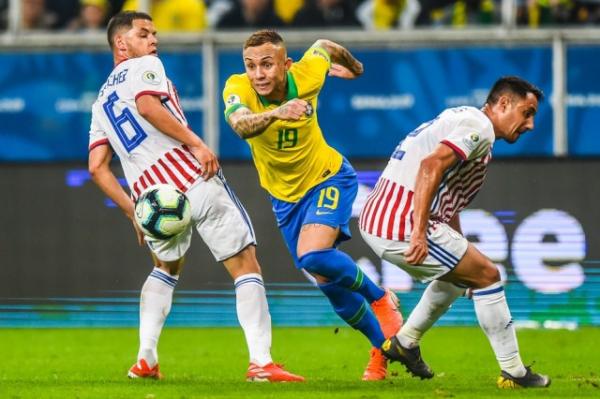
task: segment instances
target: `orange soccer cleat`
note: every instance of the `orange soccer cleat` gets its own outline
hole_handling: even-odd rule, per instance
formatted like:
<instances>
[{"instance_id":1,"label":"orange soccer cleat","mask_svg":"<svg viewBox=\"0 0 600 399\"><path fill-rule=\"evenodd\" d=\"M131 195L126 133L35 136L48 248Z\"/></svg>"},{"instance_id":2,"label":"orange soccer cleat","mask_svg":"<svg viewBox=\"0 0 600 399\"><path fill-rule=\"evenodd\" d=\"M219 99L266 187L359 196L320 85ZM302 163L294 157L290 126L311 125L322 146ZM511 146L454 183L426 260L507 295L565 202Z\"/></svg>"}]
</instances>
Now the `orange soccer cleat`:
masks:
<instances>
[{"instance_id":1,"label":"orange soccer cleat","mask_svg":"<svg viewBox=\"0 0 600 399\"><path fill-rule=\"evenodd\" d=\"M377 319L378 320L385 338L390 338L395 335L401 328L403 323L403 319L398 307L399 302L397 297L391 290L386 289L383 297L371 303L371 308Z\"/></svg>"},{"instance_id":2,"label":"orange soccer cleat","mask_svg":"<svg viewBox=\"0 0 600 399\"><path fill-rule=\"evenodd\" d=\"M140 378L157 379L162 379L162 375L159 370L159 366L157 363L154 367L150 368L147 363L144 359L141 359L133 365L128 372L128 377L132 379Z\"/></svg>"},{"instance_id":3,"label":"orange soccer cleat","mask_svg":"<svg viewBox=\"0 0 600 399\"><path fill-rule=\"evenodd\" d=\"M304 377L292 374L285 370L281 364L270 363L261 367L254 363L250 363L246 376L247 381L254 382L301 382L305 381Z\"/></svg>"},{"instance_id":4,"label":"orange soccer cleat","mask_svg":"<svg viewBox=\"0 0 600 399\"><path fill-rule=\"evenodd\" d=\"M387 375L387 360L383 354L381 349L373 347L370 352L370 360L363 374L362 379L364 381L375 381L384 380Z\"/></svg>"}]
</instances>

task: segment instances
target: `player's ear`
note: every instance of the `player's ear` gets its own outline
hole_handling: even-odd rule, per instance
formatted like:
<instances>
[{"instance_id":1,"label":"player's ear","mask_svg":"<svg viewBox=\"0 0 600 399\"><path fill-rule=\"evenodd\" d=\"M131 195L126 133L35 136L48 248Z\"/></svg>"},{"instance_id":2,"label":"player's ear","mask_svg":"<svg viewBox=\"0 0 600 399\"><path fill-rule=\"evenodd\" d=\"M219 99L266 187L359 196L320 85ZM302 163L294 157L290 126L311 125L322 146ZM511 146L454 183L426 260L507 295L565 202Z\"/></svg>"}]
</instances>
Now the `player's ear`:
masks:
<instances>
[{"instance_id":1,"label":"player's ear","mask_svg":"<svg viewBox=\"0 0 600 399\"><path fill-rule=\"evenodd\" d=\"M507 109L508 105L510 105L511 101L511 98L507 95L501 95L498 101L498 105L499 105L501 110L504 111Z\"/></svg>"},{"instance_id":2,"label":"player's ear","mask_svg":"<svg viewBox=\"0 0 600 399\"><path fill-rule=\"evenodd\" d=\"M118 33L114 37L114 45L117 50L121 52L122 51L126 51L127 49L123 35Z\"/></svg>"},{"instance_id":3,"label":"player's ear","mask_svg":"<svg viewBox=\"0 0 600 399\"><path fill-rule=\"evenodd\" d=\"M286 71L289 70L292 65L293 61L290 57L287 57L284 64L285 66Z\"/></svg>"}]
</instances>

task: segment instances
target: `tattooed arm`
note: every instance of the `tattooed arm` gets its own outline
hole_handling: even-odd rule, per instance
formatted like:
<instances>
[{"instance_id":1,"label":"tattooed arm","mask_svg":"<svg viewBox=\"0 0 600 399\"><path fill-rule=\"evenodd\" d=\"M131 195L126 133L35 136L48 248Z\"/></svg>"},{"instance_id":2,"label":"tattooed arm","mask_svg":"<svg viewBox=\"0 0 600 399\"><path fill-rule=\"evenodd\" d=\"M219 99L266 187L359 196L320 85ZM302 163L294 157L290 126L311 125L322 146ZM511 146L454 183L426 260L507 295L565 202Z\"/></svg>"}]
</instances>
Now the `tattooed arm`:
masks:
<instances>
[{"instance_id":1,"label":"tattooed arm","mask_svg":"<svg viewBox=\"0 0 600 399\"><path fill-rule=\"evenodd\" d=\"M344 47L332 41L324 39L320 39L313 45L324 49L329 55L331 59L332 65L330 72L330 76L335 76L350 79L355 78L363 74L364 69L362 63L355 59L351 53ZM340 66L344 68L337 68Z\"/></svg>"},{"instance_id":2,"label":"tattooed arm","mask_svg":"<svg viewBox=\"0 0 600 399\"><path fill-rule=\"evenodd\" d=\"M271 123L277 119L284 120L298 120L306 113L308 103L300 99L294 99L272 110L261 113L253 113L248 108L242 107L232 113L228 118L228 122L232 128L240 138L245 139L260 135Z\"/></svg>"}]
</instances>

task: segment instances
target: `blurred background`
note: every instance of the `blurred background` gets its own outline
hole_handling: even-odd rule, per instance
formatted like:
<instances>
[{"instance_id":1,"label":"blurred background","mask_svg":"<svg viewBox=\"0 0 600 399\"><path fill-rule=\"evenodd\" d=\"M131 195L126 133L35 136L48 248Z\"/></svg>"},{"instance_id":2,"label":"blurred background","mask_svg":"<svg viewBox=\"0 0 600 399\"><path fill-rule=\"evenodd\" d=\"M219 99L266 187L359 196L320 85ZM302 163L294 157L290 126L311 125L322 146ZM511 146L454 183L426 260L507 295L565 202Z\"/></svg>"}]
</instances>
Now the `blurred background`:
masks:
<instances>
[{"instance_id":1,"label":"blurred background","mask_svg":"<svg viewBox=\"0 0 600 399\"><path fill-rule=\"evenodd\" d=\"M159 52L171 80L175 83L192 129L217 151L228 179L252 217L259 242L258 256L264 271L274 325L341 325L324 297L294 268L277 229L266 193L260 189L246 144L231 131L224 119L221 91L228 75L242 72L241 45L252 31L266 26L281 30L291 57L297 60L316 39L327 38L347 46L365 66L365 75L354 81L328 80L321 94L317 113L327 140L350 159L359 173L360 189L355 206L355 216L395 146L420 123L433 118L446 107L462 105L482 106L491 84L502 75L519 75L538 85L547 94L536 119L536 128L513 145L497 142L488 178L480 195L461 218L465 235L496 262L503 274L514 318L520 327L573 329L583 325L600 325L600 257L598 229L600 185L595 181L600 174L600 78L600 0L459 0L204 0L0 0L0 190L2 201L0 217L0 327L137 326L139 290L152 265L146 249L138 247L130 224L91 182L86 165L90 107L113 66L104 31L108 19L122 9L147 10L153 17L160 37ZM186 326L236 326L232 283L221 265L217 264L199 238L195 237L167 324ZM397 268L378 259L361 240L353 220L354 239L343 246L373 279L398 292L405 313L411 310L424 288ZM439 323L454 325L476 325L471 302L462 298ZM115 172L123 176L116 161Z\"/></svg>"}]
</instances>

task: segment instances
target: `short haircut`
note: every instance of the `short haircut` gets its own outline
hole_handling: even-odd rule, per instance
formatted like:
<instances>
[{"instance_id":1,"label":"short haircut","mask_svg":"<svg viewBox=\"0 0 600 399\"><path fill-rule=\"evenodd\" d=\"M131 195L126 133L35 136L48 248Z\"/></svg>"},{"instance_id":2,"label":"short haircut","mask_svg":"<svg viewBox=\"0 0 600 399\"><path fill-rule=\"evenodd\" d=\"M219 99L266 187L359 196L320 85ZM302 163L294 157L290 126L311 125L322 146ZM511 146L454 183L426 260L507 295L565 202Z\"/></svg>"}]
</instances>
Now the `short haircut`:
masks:
<instances>
[{"instance_id":1,"label":"short haircut","mask_svg":"<svg viewBox=\"0 0 600 399\"><path fill-rule=\"evenodd\" d=\"M276 31L268 29L263 29L265 30L260 30L252 34L245 42L243 48L244 50L250 47L255 47L260 46L266 43L271 43L275 45L283 44L284 43L283 39Z\"/></svg>"},{"instance_id":2,"label":"short haircut","mask_svg":"<svg viewBox=\"0 0 600 399\"><path fill-rule=\"evenodd\" d=\"M538 87L519 77L515 76L506 76L500 78L495 82L488 95L486 102L491 105L495 104L501 96L507 94L512 95L516 95L521 98L525 98L528 93L532 93L540 102L543 98L543 92Z\"/></svg>"},{"instance_id":3,"label":"short haircut","mask_svg":"<svg viewBox=\"0 0 600 399\"><path fill-rule=\"evenodd\" d=\"M110 20L108 24L107 31L107 38L111 49L115 48L114 47L114 37L118 31L124 28L131 29L133 25L133 21L139 19L152 21L151 16L143 12L133 11L122 11L113 16Z\"/></svg>"}]
</instances>

